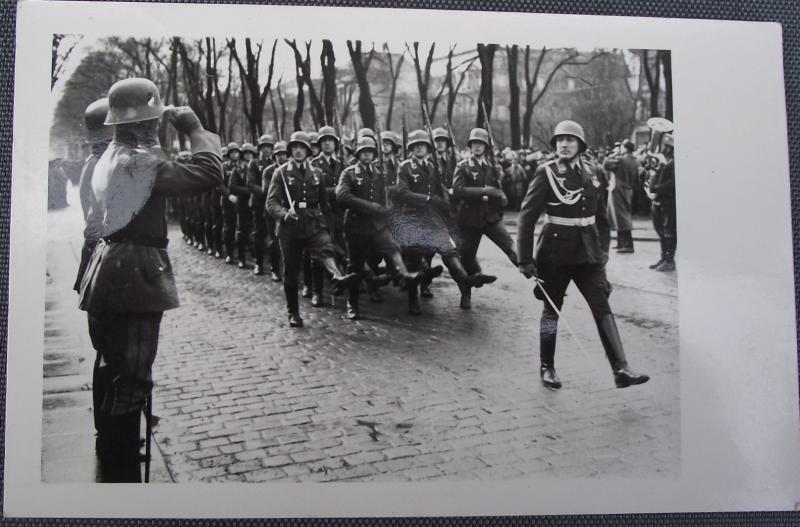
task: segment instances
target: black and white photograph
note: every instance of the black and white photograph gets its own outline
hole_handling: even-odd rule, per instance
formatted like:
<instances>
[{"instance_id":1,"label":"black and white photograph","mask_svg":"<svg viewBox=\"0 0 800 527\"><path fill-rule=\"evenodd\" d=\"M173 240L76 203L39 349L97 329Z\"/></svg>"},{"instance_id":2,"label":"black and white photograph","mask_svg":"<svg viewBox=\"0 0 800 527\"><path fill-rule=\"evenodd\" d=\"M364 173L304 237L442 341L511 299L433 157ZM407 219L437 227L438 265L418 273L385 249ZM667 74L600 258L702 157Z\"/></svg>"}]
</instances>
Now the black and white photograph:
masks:
<instances>
[{"instance_id":1,"label":"black and white photograph","mask_svg":"<svg viewBox=\"0 0 800 527\"><path fill-rule=\"evenodd\" d=\"M24 3L47 22L35 41L40 95L39 139L23 169L36 185L14 204L36 218L39 291L25 302L42 318L23 338L38 343L26 351L40 375L28 387L39 470L25 481L39 488L127 489L211 489L224 502L230 488L291 495L293 512L315 491L336 495L393 488L358 484L399 484L404 489L515 488L525 513L549 512L523 505L526 488L603 488L678 489L706 445L693 430L719 401L701 394L708 375L721 386L693 335L715 338L751 330L732 305L729 319L701 303L725 301L702 286L732 292L721 274L704 271L712 238L705 238L726 192L705 179L723 177L694 162L700 147L693 83L678 64L688 53L680 38L609 38L619 18L593 37L582 17L564 18L563 35L550 18L529 20L551 30L526 39L524 25L503 16L465 13L463 23L486 31L404 26L444 12L220 6L81 6L89 22L60 24L36 2ZM793 326L775 334L777 349L794 349ZM600 510L640 510L640 504L605 504ZM377 514L415 513L413 502ZM797 454L769 453L793 465ZM798 381L784 365L786 387ZM737 238L732 227L718 239ZM788 172L774 184L788 187Z\"/></svg>"}]
</instances>

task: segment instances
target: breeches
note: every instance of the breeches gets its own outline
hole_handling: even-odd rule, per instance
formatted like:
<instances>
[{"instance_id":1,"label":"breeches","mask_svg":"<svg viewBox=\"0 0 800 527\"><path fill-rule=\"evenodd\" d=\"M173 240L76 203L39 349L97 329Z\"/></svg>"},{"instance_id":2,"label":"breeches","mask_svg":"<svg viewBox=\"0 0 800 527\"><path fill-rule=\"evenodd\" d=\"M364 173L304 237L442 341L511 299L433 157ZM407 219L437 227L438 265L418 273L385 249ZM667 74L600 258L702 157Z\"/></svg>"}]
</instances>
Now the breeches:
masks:
<instances>
[{"instance_id":1,"label":"breeches","mask_svg":"<svg viewBox=\"0 0 800 527\"><path fill-rule=\"evenodd\" d=\"M557 265L541 263L538 268L539 272L539 277L544 283L538 287L543 287L560 313L562 307L564 295L569 284L572 281L586 300L595 320L599 320L608 314L612 314L608 300L609 289L604 266L599 264ZM556 320L558 316L544 296L537 292L537 297L544 301L543 318Z\"/></svg>"},{"instance_id":2,"label":"breeches","mask_svg":"<svg viewBox=\"0 0 800 527\"><path fill-rule=\"evenodd\" d=\"M284 283L287 285L292 285L296 286L298 282L298 276L303 267L303 251L307 250L312 258L320 260L324 260L335 256L335 251L329 235L326 230L321 230L308 238L279 238L280 247L284 265Z\"/></svg>"}]
</instances>

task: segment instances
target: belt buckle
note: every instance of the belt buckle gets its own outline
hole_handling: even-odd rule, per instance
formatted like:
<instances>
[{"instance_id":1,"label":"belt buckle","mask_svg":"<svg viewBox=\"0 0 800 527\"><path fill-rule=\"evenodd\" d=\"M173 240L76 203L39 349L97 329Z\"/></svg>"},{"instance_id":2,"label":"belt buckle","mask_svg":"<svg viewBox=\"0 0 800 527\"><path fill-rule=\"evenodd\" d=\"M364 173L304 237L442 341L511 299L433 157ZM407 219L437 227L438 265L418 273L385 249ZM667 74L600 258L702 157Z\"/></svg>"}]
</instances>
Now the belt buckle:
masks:
<instances>
[{"instance_id":1,"label":"belt buckle","mask_svg":"<svg viewBox=\"0 0 800 527\"><path fill-rule=\"evenodd\" d=\"M584 217L583 217L579 219L579 226L584 227L584 226L588 226L588 218Z\"/></svg>"},{"instance_id":2,"label":"belt buckle","mask_svg":"<svg viewBox=\"0 0 800 527\"><path fill-rule=\"evenodd\" d=\"M300 202L298 202L298 207L301 209L306 209L307 207L307 203L302 201Z\"/></svg>"},{"instance_id":3,"label":"belt buckle","mask_svg":"<svg viewBox=\"0 0 800 527\"><path fill-rule=\"evenodd\" d=\"M487 202L488 202L489 198L489 196L485 195L483 196L482 197L482 201Z\"/></svg>"}]
</instances>

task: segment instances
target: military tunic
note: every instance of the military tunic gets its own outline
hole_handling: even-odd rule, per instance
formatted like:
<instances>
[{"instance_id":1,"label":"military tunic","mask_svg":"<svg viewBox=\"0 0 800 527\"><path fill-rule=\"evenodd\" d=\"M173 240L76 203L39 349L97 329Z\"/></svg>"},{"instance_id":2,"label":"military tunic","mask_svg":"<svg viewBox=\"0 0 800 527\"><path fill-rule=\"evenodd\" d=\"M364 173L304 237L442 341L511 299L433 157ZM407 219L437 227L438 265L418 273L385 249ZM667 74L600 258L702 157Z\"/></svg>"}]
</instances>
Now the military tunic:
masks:
<instances>
[{"instance_id":1,"label":"military tunic","mask_svg":"<svg viewBox=\"0 0 800 527\"><path fill-rule=\"evenodd\" d=\"M268 159L264 159L261 157L251 160L248 167L246 183L250 196L249 206L252 214L253 234L254 251L255 261L257 266L263 266L264 255L267 233L267 224L265 215L266 194L263 188L262 181L263 173L269 164Z\"/></svg>"}]
</instances>

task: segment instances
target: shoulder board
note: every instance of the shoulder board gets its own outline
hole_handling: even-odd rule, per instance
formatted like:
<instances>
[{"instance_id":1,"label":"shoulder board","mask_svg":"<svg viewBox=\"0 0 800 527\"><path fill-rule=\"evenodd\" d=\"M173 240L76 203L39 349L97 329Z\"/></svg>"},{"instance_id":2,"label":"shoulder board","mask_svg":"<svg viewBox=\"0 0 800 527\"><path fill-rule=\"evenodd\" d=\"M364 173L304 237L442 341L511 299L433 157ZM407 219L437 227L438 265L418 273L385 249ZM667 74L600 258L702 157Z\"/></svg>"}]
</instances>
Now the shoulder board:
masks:
<instances>
[{"instance_id":1,"label":"shoulder board","mask_svg":"<svg viewBox=\"0 0 800 527\"><path fill-rule=\"evenodd\" d=\"M398 165L401 167L405 166L410 164L412 160L411 159L407 159L403 161Z\"/></svg>"},{"instance_id":2,"label":"shoulder board","mask_svg":"<svg viewBox=\"0 0 800 527\"><path fill-rule=\"evenodd\" d=\"M468 162L470 160L466 159L461 159L463 160L458 161L457 166L465 166Z\"/></svg>"},{"instance_id":3,"label":"shoulder board","mask_svg":"<svg viewBox=\"0 0 800 527\"><path fill-rule=\"evenodd\" d=\"M558 162L555 160L550 160L543 164L539 165L541 167L553 166Z\"/></svg>"}]
</instances>

